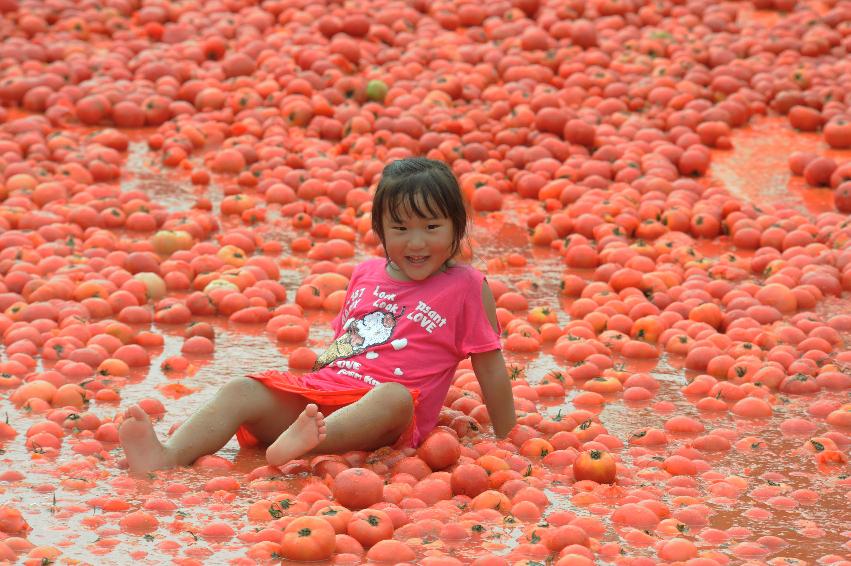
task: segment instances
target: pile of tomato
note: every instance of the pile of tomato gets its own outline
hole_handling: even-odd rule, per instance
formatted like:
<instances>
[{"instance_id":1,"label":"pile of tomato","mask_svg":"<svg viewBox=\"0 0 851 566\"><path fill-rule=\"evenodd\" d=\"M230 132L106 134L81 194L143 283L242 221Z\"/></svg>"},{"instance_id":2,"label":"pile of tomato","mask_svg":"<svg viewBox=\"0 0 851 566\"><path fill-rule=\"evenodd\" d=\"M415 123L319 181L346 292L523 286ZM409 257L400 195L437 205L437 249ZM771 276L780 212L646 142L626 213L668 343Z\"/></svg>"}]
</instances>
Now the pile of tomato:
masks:
<instances>
[{"instance_id":1,"label":"pile of tomato","mask_svg":"<svg viewBox=\"0 0 851 566\"><path fill-rule=\"evenodd\" d=\"M0 0L0 410L0 561L26 563L266 563L320 560L336 563L632 565L849 564L850 351L851 225L851 6L846 0L491 0L174 0ZM185 469L128 477L117 442L124 406L138 402L165 436L229 378L268 368L308 371L326 342L355 264L382 251L371 228L371 195L384 164L414 154L449 162L470 204L472 239L463 256L487 274L497 304L519 423L506 440L495 439L470 362L460 364L436 429L419 448L318 456L271 469L259 453L236 453L235 443ZM729 180L751 180L751 191L741 192Z\"/></svg>"}]
</instances>

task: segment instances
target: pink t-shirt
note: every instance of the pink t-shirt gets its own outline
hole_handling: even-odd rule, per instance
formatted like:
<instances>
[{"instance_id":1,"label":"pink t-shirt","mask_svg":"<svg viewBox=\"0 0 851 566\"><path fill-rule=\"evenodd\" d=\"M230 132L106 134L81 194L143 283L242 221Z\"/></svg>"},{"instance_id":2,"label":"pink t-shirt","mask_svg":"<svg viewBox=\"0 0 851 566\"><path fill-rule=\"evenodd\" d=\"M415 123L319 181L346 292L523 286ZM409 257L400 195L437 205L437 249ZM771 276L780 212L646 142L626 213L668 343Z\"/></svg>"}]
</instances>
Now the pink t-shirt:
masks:
<instances>
[{"instance_id":1,"label":"pink t-shirt","mask_svg":"<svg viewBox=\"0 0 851 566\"><path fill-rule=\"evenodd\" d=\"M499 334L492 327L483 309L481 293L484 276L469 265L456 265L419 282L399 282L387 275L385 259L371 259L358 265L349 283L343 308L333 322L335 340L316 362L322 368L302 378L306 386L324 390L335 390L377 385L384 382L397 382L420 393L415 413L416 425L415 446L434 428L458 363L471 354L495 350L501 348Z\"/></svg>"}]
</instances>

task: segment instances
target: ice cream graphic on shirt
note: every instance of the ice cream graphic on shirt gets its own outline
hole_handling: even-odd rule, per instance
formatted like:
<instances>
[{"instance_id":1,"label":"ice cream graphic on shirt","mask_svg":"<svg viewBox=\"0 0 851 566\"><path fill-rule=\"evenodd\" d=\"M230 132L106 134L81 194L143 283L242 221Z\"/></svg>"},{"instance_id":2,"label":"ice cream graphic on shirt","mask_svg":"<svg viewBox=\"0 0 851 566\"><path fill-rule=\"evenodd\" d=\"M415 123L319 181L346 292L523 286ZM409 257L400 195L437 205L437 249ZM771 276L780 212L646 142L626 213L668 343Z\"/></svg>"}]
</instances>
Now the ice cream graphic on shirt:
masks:
<instances>
[{"instance_id":1,"label":"ice cream graphic on shirt","mask_svg":"<svg viewBox=\"0 0 851 566\"><path fill-rule=\"evenodd\" d=\"M339 359L348 358L362 353L370 348L390 341L397 323L404 313L404 308L398 316L385 310L372 311L359 319L351 319L345 326L346 332L336 339L318 358L312 371L316 371Z\"/></svg>"}]
</instances>

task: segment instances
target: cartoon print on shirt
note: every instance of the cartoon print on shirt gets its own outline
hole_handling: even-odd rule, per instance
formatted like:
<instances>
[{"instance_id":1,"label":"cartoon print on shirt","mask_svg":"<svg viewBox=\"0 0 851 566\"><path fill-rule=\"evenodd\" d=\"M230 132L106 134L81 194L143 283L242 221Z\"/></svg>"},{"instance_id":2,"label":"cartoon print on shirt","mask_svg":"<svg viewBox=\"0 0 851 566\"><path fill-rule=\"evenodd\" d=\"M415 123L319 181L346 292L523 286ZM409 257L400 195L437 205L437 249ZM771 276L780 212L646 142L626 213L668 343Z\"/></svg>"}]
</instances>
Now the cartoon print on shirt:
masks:
<instances>
[{"instance_id":1,"label":"cartoon print on shirt","mask_svg":"<svg viewBox=\"0 0 851 566\"><path fill-rule=\"evenodd\" d=\"M347 331L336 339L318 358L313 368L314 372L337 360L347 358L360 354L370 348L390 341L398 321L404 313L404 307L397 317L391 312L383 310L372 311L359 319L350 320L344 327Z\"/></svg>"}]
</instances>

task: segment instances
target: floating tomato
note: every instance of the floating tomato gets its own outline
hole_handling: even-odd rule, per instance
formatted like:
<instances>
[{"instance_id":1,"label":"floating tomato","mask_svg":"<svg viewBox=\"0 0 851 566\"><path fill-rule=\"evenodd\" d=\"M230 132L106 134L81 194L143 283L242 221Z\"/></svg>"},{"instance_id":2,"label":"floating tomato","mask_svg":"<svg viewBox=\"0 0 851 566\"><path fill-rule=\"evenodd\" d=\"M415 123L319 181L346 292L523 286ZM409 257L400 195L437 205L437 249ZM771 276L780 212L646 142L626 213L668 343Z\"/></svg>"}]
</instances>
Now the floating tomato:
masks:
<instances>
[{"instance_id":1,"label":"floating tomato","mask_svg":"<svg viewBox=\"0 0 851 566\"><path fill-rule=\"evenodd\" d=\"M290 560L305 561L315 561L328 559L334 551L336 543L336 533L330 523L319 517L307 516L301 516L291 521L284 531L281 543L281 553L283 557Z\"/></svg>"},{"instance_id":2,"label":"floating tomato","mask_svg":"<svg viewBox=\"0 0 851 566\"><path fill-rule=\"evenodd\" d=\"M614 483L616 478L616 463L614 458L607 452L599 450L590 450L580 454L574 462L573 467L574 476L577 481L588 480L600 483Z\"/></svg>"},{"instance_id":3,"label":"floating tomato","mask_svg":"<svg viewBox=\"0 0 851 566\"><path fill-rule=\"evenodd\" d=\"M838 186L834 192L834 202L836 209L840 212L847 213L851 212L851 182L844 182Z\"/></svg>"},{"instance_id":4,"label":"floating tomato","mask_svg":"<svg viewBox=\"0 0 851 566\"><path fill-rule=\"evenodd\" d=\"M392 520L385 512L375 509L364 509L355 513L350 520L347 527L347 533L358 541L365 547L370 547L382 540L390 539L393 536L394 528Z\"/></svg>"}]
</instances>

